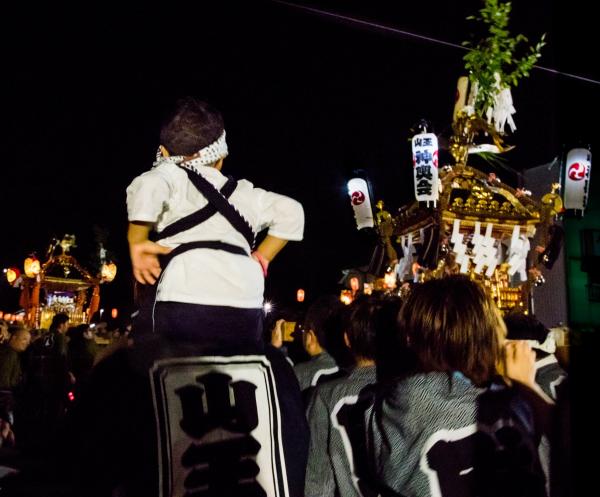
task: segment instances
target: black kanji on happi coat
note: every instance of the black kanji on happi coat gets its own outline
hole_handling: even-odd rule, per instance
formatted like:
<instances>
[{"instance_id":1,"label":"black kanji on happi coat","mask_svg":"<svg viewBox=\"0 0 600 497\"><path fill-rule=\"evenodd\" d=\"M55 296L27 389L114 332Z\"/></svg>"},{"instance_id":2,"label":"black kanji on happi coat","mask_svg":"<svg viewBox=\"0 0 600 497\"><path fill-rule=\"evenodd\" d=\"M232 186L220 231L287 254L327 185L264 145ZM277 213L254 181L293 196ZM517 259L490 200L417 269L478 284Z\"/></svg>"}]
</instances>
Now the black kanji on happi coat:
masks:
<instances>
[{"instance_id":1,"label":"black kanji on happi coat","mask_svg":"<svg viewBox=\"0 0 600 497\"><path fill-rule=\"evenodd\" d=\"M254 459L262 446L249 434L258 426L258 417L254 384L244 381L231 382L231 377L221 373L210 373L196 377L197 384L189 384L174 391L180 399L183 415L179 425L190 438L201 439L211 432L221 429L236 435L211 442L191 443L182 455L181 466L191 469L185 478L184 485L188 497L220 496L228 496L232 495L252 497L266 496L265 492L255 478L260 470Z\"/></svg>"}]
</instances>

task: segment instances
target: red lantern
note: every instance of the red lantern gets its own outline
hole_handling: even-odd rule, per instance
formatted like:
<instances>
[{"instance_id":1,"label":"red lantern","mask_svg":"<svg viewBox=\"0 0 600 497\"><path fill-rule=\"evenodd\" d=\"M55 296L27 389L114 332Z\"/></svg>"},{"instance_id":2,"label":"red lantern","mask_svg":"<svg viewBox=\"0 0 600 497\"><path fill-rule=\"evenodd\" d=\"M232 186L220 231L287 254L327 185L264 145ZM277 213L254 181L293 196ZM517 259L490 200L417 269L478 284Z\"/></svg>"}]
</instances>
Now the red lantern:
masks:
<instances>
[{"instance_id":1,"label":"red lantern","mask_svg":"<svg viewBox=\"0 0 600 497\"><path fill-rule=\"evenodd\" d=\"M297 291L297 295L296 297L298 302L303 302L305 298L305 291L302 289L298 289Z\"/></svg>"},{"instance_id":2,"label":"red lantern","mask_svg":"<svg viewBox=\"0 0 600 497\"><path fill-rule=\"evenodd\" d=\"M116 319L118 315L118 310L117 308L113 308L111 311L111 317L114 319Z\"/></svg>"}]
</instances>

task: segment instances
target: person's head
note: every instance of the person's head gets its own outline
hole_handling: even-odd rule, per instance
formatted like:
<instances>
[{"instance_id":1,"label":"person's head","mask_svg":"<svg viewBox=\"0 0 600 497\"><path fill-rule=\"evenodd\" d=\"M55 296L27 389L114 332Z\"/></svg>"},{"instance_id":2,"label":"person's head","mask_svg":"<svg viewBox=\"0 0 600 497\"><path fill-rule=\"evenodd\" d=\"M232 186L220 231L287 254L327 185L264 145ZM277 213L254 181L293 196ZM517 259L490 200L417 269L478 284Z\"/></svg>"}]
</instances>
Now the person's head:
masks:
<instances>
[{"instance_id":1,"label":"person's head","mask_svg":"<svg viewBox=\"0 0 600 497\"><path fill-rule=\"evenodd\" d=\"M50 327L50 332L55 332L59 333L64 334L68 329L69 316L64 313L57 313L53 318Z\"/></svg>"},{"instance_id":2,"label":"person's head","mask_svg":"<svg viewBox=\"0 0 600 497\"><path fill-rule=\"evenodd\" d=\"M399 326L406 333L409 346L416 356L418 372L440 371L449 372L460 371L477 385L485 384L493 378L501 361L501 346L507 331L499 311L492 300L481 286L461 275L428 281L413 288L399 315Z\"/></svg>"},{"instance_id":3,"label":"person's head","mask_svg":"<svg viewBox=\"0 0 600 497\"><path fill-rule=\"evenodd\" d=\"M356 299L347 309L345 313L343 327L345 340L357 362L364 361L374 361L378 355L378 342L382 335L388 335L395 329L397 316L402 302L399 298L389 298L378 296L370 296Z\"/></svg>"},{"instance_id":4,"label":"person's head","mask_svg":"<svg viewBox=\"0 0 600 497\"><path fill-rule=\"evenodd\" d=\"M82 343L86 339L86 335L89 329L89 324L83 323L69 329L68 335L70 338L70 344Z\"/></svg>"},{"instance_id":5,"label":"person's head","mask_svg":"<svg viewBox=\"0 0 600 497\"><path fill-rule=\"evenodd\" d=\"M220 112L207 103L194 97L186 97L177 101L172 112L164 121L160 130L160 142L170 155L181 156L192 156L202 149L219 139L224 130L224 122Z\"/></svg>"},{"instance_id":6,"label":"person's head","mask_svg":"<svg viewBox=\"0 0 600 497\"><path fill-rule=\"evenodd\" d=\"M82 331L83 337L86 340L93 340L95 336L95 328L86 324L84 325L79 325L82 327Z\"/></svg>"},{"instance_id":7,"label":"person's head","mask_svg":"<svg viewBox=\"0 0 600 497\"><path fill-rule=\"evenodd\" d=\"M104 321L100 321L102 322L95 323L94 331L96 335L96 336L103 337L107 335L108 331L108 326L106 322Z\"/></svg>"},{"instance_id":8,"label":"person's head","mask_svg":"<svg viewBox=\"0 0 600 497\"><path fill-rule=\"evenodd\" d=\"M31 334L27 329L23 328L19 328L12 333L9 339L8 344L12 349L19 353L23 352L27 349L31 342Z\"/></svg>"},{"instance_id":9,"label":"person's head","mask_svg":"<svg viewBox=\"0 0 600 497\"><path fill-rule=\"evenodd\" d=\"M314 356L332 348L332 343L341 330L341 313L344 307L339 298L333 295L326 295L319 298L310 305L306 313L302 329L302 339L303 347L309 355Z\"/></svg>"}]
</instances>

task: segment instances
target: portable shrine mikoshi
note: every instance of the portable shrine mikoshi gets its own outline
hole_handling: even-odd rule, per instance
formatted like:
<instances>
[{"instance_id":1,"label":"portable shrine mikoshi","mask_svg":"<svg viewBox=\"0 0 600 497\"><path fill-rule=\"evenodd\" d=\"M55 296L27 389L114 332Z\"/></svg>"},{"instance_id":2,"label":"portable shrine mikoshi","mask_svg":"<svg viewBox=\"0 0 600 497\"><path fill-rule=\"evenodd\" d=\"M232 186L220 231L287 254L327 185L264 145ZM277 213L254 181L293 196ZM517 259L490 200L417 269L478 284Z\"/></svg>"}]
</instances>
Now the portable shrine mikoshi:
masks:
<instances>
[{"instance_id":1,"label":"portable shrine mikoshi","mask_svg":"<svg viewBox=\"0 0 600 497\"><path fill-rule=\"evenodd\" d=\"M100 283L112 281L116 274L116 264L102 260L101 272L97 278L79 264L76 258L69 254L69 250L74 244L74 236L65 236L63 240L52 245L48 252L48 259L42 264L34 257L28 257L25 261L25 273L21 276L20 286L21 290L20 305L25 311L24 323L31 327L42 328L48 328L54 316L58 313L67 313L72 325L84 323L89 323L93 315L99 309L100 299ZM62 250L61 255L54 255L59 245Z\"/></svg>"},{"instance_id":2,"label":"portable shrine mikoshi","mask_svg":"<svg viewBox=\"0 0 600 497\"><path fill-rule=\"evenodd\" d=\"M416 201L399 209L395 216L383 209L383 201L376 202L378 212L373 216L368 186L356 178L349 182L349 190L358 228L375 227L380 239L379 257L386 263L376 267L389 266L388 274L374 281L382 290L395 292L406 281L418 282L458 273L466 274L483 284L503 312L513 311L528 312L532 285L543 284L542 266L551 266L556 253L550 254L549 248L556 219L563 209L562 199L557 192L560 186L554 183L551 191L539 200L531 199L531 193L521 188L516 189L499 180L494 173L487 174L466 164L469 155L485 149L499 153L507 150L495 128L479 116L460 109L455 115L449 149L455 164L438 167L437 136L424 130L413 137L413 164ZM491 137L494 144L475 145L475 139L479 134ZM390 280L391 272L395 273L398 282Z\"/></svg>"},{"instance_id":3,"label":"portable shrine mikoshi","mask_svg":"<svg viewBox=\"0 0 600 497\"><path fill-rule=\"evenodd\" d=\"M487 175L467 165L458 164L440 171L441 192L437 207L433 209L424 208L417 202L400 210L398 215L387 221L392 224L391 232L400 243L403 253L396 272L401 281L407 278L418 281L459 273L467 274L479 281L488 289L501 311L509 311L517 307L527 310L531 284L540 284L541 273L537 263L528 267L527 257L531 250L531 241L540 227L546 231L556 205L539 202L500 181L492 174ZM390 246L389 237L384 237L384 242ZM378 232L382 233L381 220ZM541 244L537 251L543 251Z\"/></svg>"}]
</instances>

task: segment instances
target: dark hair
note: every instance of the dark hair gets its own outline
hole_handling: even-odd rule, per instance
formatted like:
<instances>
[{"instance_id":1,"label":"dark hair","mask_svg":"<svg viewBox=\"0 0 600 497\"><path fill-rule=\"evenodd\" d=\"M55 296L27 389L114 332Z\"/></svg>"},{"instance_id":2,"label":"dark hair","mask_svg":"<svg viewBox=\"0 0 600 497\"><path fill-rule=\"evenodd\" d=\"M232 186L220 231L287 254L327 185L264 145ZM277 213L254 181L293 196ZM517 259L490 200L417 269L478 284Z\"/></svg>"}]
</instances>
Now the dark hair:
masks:
<instances>
[{"instance_id":1,"label":"dark hair","mask_svg":"<svg viewBox=\"0 0 600 497\"><path fill-rule=\"evenodd\" d=\"M535 340L542 344L545 341L550 330L534 316L519 314L510 314L504 317L504 319L507 329L507 339L516 340Z\"/></svg>"},{"instance_id":2,"label":"dark hair","mask_svg":"<svg viewBox=\"0 0 600 497\"><path fill-rule=\"evenodd\" d=\"M341 327L341 313L344 306L336 295L326 295L320 297L311 304L307 310L303 325L305 331L312 330L316 336L320 346L326 349L331 348L330 342L335 334L338 333Z\"/></svg>"},{"instance_id":3,"label":"dark hair","mask_svg":"<svg viewBox=\"0 0 600 497\"><path fill-rule=\"evenodd\" d=\"M344 330L348 337L350 344L350 348L354 356L366 359L375 359L378 351L378 338L382 335L388 335L395 330L397 317L402 301L397 297L388 297L370 296L357 298L348 308L344 320Z\"/></svg>"},{"instance_id":4,"label":"dark hair","mask_svg":"<svg viewBox=\"0 0 600 497\"><path fill-rule=\"evenodd\" d=\"M190 156L217 140L224 130L224 122L220 112L205 102L193 97L186 97L177 101L174 109L162 124L160 132L160 142L168 151L172 155L181 155Z\"/></svg>"},{"instance_id":5,"label":"dark hair","mask_svg":"<svg viewBox=\"0 0 600 497\"><path fill-rule=\"evenodd\" d=\"M472 380L475 385L482 385L490 381L495 375L501 356L501 333L505 333L505 326L499 312L494 303L481 286L464 276L457 275L428 281L414 287L399 315L399 326L406 332L410 346L417 358L417 370L421 372L440 371L452 372L459 371Z\"/></svg>"},{"instance_id":6,"label":"dark hair","mask_svg":"<svg viewBox=\"0 0 600 497\"><path fill-rule=\"evenodd\" d=\"M53 318L50 326L49 331L54 331L60 326L68 322L69 320L69 316L65 313L57 313Z\"/></svg>"},{"instance_id":7,"label":"dark hair","mask_svg":"<svg viewBox=\"0 0 600 497\"><path fill-rule=\"evenodd\" d=\"M83 323L69 329L67 334L70 338L70 344L77 344L85 342L84 334L89 328L89 324Z\"/></svg>"},{"instance_id":8,"label":"dark hair","mask_svg":"<svg viewBox=\"0 0 600 497\"><path fill-rule=\"evenodd\" d=\"M22 332L28 332L29 334L29 330L25 327L21 325L10 325L8 331L9 335L9 340L14 337L18 334Z\"/></svg>"}]
</instances>

